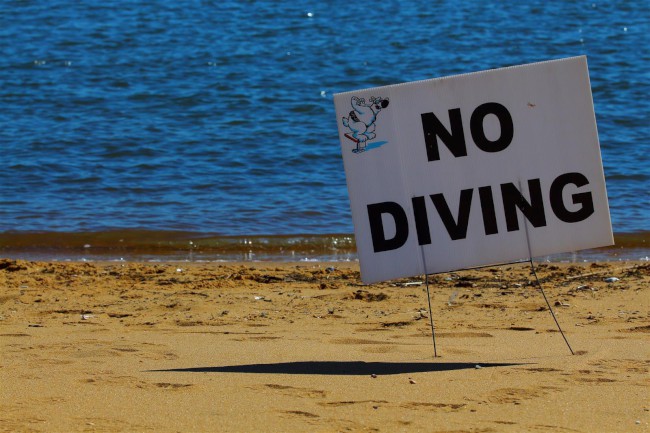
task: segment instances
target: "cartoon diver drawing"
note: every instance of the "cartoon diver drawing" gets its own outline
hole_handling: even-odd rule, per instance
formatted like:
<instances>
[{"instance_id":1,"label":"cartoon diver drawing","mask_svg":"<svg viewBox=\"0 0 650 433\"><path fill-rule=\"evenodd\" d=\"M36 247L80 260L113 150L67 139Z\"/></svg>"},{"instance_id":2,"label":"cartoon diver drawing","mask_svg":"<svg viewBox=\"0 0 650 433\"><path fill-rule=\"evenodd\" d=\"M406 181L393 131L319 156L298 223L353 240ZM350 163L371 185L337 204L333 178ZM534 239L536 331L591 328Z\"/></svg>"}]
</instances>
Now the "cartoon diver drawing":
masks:
<instances>
[{"instance_id":1,"label":"cartoon diver drawing","mask_svg":"<svg viewBox=\"0 0 650 433\"><path fill-rule=\"evenodd\" d=\"M356 143L356 148L352 151L355 153L366 151L367 143L376 137L375 130L375 123L378 113L389 105L388 98L370 96L370 103L366 103L365 99L354 96L350 99L353 110L349 112L349 117L342 117L343 125L351 130L352 136L346 133L345 136Z\"/></svg>"}]
</instances>

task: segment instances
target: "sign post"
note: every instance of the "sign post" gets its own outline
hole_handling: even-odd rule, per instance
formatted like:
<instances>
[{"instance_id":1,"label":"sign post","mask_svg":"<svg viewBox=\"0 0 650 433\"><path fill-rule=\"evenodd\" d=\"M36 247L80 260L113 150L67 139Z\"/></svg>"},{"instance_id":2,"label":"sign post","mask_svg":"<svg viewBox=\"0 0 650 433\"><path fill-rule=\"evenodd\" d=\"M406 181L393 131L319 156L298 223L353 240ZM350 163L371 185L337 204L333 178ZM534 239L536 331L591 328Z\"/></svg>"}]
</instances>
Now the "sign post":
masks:
<instances>
[{"instance_id":1,"label":"sign post","mask_svg":"<svg viewBox=\"0 0 650 433\"><path fill-rule=\"evenodd\" d=\"M362 280L367 283L425 274L431 316L428 274L528 259L536 278L532 257L611 245L613 241L608 204L586 58L582 56L461 75L336 94L334 100L353 219ZM550 311L572 354L572 350L537 279ZM431 318L432 334L435 354L435 332Z\"/></svg>"}]
</instances>

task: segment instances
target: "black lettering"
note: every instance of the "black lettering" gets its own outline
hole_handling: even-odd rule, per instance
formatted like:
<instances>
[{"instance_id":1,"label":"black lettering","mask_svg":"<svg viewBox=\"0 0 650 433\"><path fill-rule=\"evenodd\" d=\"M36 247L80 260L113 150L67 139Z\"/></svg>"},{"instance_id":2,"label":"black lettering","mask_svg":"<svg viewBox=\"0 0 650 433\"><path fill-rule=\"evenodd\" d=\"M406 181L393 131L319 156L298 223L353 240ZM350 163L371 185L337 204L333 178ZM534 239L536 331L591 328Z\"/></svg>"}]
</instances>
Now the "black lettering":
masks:
<instances>
[{"instance_id":1,"label":"black lettering","mask_svg":"<svg viewBox=\"0 0 650 433\"><path fill-rule=\"evenodd\" d=\"M433 113L422 113L421 118L423 129L428 162L440 160L440 156L438 146L438 137L443 142L455 157L467 156L467 153L460 108L457 108L448 110L451 129L450 133Z\"/></svg>"},{"instance_id":2,"label":"black lettering","mask_svg":"<svg viewBox=\"0 0 650 433\"><path fill-rule=\"evenodd\" d=\"M490 235L498 233L498 229L492 191L490 186L478 187L484 226L485 234Z\"/></svg>"},{"instance_id":3,"label":"black lettering","mask_svg":"<svg viewBox=\"0 0 650 433\"><path fill-rule=\"evenodd\" d=\"M454 240L463 239L466 237L472 198L473 193L473 189L466 189L461 191L458 216L456 221L453 217L443 194L434 194L430 196L432 201L436 208L448 232L451 239Z\"/></svg>"},{"instance_id":4,"label":"black lettering","mask_svg":"<svg viewBox=\"0 0 650 433\"><path fill-rule=\"evenodd\" d=\"M509 232L519 230L519 225L517 213L517 207L534 227L541 227L546 225L546 220L544 210L540 179L530 179L528 183L531 198L529 203L513 183L501 184L501 190L507 229Z\"/></svg>"},{"instance_id":5,"label":"black lettering","mask_svg":"<svg viewBox=\"0 0 650 433\"><path fill-rule=\"evenodd\" d=\"M563 201L563 190L568 184L572 184L579 188L589 184L588 179L583 174L573 172L560 175L553 182L550 189L550 201L553 212L561 221L568 223L576 223L584 220L594 213L594 206L591 192L585 192L572 194L572 203L582 205L577 211L569 211L566 207Z\"/></svg>"},{"instance_id":6,"label":"black lettering","mask_svg":"<svg viewBox=\"0 0 650 433\"><path fill-rule=\"evenodd\" d=\"M496 102L489 102L481 105L474 110L471 116L470 123L470 127L472 138L477 147L483 151L493 153L501 151L508 147L513 140L514 130L512 118L506 107ZM500 124L500 136L496 140L492 141L485 136L484 125L484 119L488 114L492 114L496 116Z\"/></svg>"},{"instance_id":7,"label":"black lettering","mask_svg":"<svg viewBox=\"0 0 650 433\"><path fill-rule=\"evenodd\" d=\"M405 212L401 206L394 202L381 202L383 203L369 204L367 207L374 253L392 250L399 248L405 244L408 237L409 230L407 217ZM392 216L395 222L396 232L393 238L386 239L382 217L382 214L388 214Z\"/></svg>"},{"instance_id":8,"label":"black lettering","mask_svg":"<svg viewBox=\"0 0 650 433\"><path fill-rule=\"evenodd\" d=\"M422 195L417 197L413 197L412 200L415 222L419 245L426 245L431 243L431 238L426 207L425 199Z\"/></svg>"}]
</instances>

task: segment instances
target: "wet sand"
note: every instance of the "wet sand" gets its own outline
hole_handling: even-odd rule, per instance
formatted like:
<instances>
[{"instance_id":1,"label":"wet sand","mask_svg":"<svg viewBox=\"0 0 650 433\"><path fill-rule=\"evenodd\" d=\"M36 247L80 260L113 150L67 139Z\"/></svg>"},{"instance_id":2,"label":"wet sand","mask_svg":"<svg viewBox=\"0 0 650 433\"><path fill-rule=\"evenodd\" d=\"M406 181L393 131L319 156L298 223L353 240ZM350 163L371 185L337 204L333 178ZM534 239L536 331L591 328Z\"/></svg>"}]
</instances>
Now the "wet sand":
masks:
<instances>
[{"instance_id":1,"label":"wet sand","mask_svg":"<svg viewBox=\"0 0 650 433\"><path fill-rule=\"evenodd\" d=\"M438 356L434 358L425 287L420 277L367 286L360 282L356 263L71 263L0 260L0 431L78 431L371 432L423 431L430 432L650 432L650 265L646 262L613 262L574 264L537 264L537 273L575 355L571 355L553 320L527 264L506 265L429 277Z\"/></svg>"}]
</instances>

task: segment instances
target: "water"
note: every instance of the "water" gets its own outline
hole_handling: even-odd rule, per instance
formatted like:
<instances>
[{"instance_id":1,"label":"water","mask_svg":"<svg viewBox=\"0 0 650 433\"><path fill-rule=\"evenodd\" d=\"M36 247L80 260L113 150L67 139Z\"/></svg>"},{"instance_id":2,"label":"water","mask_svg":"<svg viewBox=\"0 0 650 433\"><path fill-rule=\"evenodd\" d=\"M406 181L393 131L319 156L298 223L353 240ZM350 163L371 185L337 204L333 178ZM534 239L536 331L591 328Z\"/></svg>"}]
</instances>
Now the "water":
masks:
<instances>
[{"instance_id":1,"label":"water","mask_svg":"<svg viewBox=\"0 0 650 433\"><path fill-rule=\"evenodd\" d=\"M257 244L306 245L306 251L317 251L321 242L350 245L351 220L332 100L332 93L584 54L588 59L614 231L631 234L643 245L650 239L650 101L650 4L646 1L501 2L491 1L376 2L202 1L51 1L4 1L0 15L0 247L82 247L105 240L107 248L118 247L134 237L132 245L177 245L177 240L208 238L213 245L237 244L245 250L255 238Z\"/></svg>"}]
</instances>

